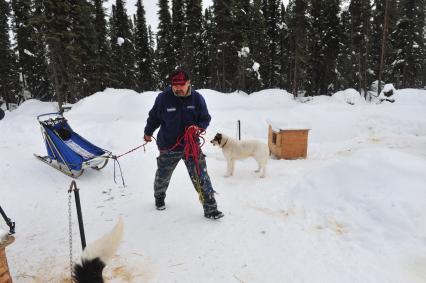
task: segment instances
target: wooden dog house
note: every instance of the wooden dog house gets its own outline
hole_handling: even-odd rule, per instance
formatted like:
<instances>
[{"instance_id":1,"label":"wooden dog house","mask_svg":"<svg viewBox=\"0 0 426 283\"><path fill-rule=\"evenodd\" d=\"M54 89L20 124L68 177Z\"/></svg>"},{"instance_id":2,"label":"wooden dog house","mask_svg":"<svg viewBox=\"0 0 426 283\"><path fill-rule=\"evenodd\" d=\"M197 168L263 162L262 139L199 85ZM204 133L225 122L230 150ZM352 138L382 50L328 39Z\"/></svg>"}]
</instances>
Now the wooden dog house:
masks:
<instances>
[{"instance_id":1,"label":"wooden dog house","mask_svg":"<svg viewBox=\"0 0 426 283\"><path fill-rule=\"evenodd\" d=\"M268 144L271 153L279 159L292 159L307 158L308 134L309 129L279 129L279 131L273 130L271 125L269 125Z\"/></svg>"},{"instance_id":2,"label":"wooden dog house","mask_svg":"<svg viewBox=\"0 0 426 283\"><path fill-rule=\"evenodd\" d=\"M10 275L7 260L5 249L6 247L14 242L14 237L12 236L8 236L5 241L1 242L0 243L0 283L12 283L12 279Z\"/></svg>"}]
</instances>

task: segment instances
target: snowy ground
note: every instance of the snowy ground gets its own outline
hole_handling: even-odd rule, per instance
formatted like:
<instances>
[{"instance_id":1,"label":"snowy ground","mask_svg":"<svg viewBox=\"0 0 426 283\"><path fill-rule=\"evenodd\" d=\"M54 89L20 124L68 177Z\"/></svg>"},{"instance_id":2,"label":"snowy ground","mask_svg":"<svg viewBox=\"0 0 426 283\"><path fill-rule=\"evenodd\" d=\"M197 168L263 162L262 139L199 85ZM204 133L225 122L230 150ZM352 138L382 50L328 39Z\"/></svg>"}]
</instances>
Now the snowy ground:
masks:
<instances>
[{"instance_id":1,"label":"snowy ground","mask_svg":"<svg viewBox=\"0 0 426 283\"><path fill-rule=\"evenodd\" d=\"M266 179L261 179L253 172L256 168L255 160L237 161L235 176L225 179L225 161L219 149L206 142L203 148L220 209L226 214L219 222L205 219L183 163L179 164L172 179L166 200L167 210L159 212L154 208L152 187L156 164L157 149L154 144L148 144L146 154L142 149L121 158L127 188L114 184L112 163L101 171L87 170L77 181L81 196L87 242L93 241L114 226L119 214L125 221L125 234L122 244L103 274L109 282L242 282L417 283L426 282L426 90L397 90L395 103L370 104L356 98L353 89L338 93L331 97L318 97L305 103L296 102L283 90L267 90L247 96L242 94L223 94L209 90L201 90L213 118L205 139L210 140L218 131L235 137L237 120L242 120L242 138L255 138L267 142L267 121L293 126L302 124L310 127L308 156L306 160L269 160ZM33 158L33 153L46 154L36 115L55 111L55 105L32 100L25 103L0 121L0 204L16 225L16 242L6 249L14 282L69 282L68 189L72 179ZM65 115L74 130L95 144L119 154L141 144L147 114L155 98L154 91L138 94L132 91L109 89L80 101ZM73 221L74 259L81 253L77 223ZM0 218L0 230L8 228Z\"/></svg>"}]
</instances>

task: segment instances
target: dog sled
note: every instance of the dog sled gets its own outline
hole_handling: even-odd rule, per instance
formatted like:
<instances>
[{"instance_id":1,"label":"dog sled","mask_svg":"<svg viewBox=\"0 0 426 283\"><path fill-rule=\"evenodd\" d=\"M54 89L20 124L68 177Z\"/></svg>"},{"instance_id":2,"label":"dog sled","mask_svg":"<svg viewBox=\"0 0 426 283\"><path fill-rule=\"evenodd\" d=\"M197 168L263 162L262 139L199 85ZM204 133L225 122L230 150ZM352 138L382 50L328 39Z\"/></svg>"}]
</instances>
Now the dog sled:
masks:
<instances>
[{"instance_id":1,"label":"dog sled","mask_svg":"<svg viewBox=\"0 0 426 283\"><path fill-rule=\"evenodd\" d=\"M72 130L67 121L60 113L49 113L40 115L37 118L39 122L47 151L47 156L34 155L35 157L54 168L73 178L77 178L82 175L86 168L92 168L99 171L107 165L109 158L112 158L112 153L94 145L82 137Z\"/></svg>"}]
</instances>

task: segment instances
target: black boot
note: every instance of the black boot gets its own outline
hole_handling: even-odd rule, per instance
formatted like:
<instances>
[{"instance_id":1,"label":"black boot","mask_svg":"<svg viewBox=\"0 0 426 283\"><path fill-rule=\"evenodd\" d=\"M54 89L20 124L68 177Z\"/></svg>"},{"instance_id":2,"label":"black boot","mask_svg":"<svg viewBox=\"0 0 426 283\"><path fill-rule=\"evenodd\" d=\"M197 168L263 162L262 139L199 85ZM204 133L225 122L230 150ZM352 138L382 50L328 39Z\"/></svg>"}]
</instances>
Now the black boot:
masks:
<instances>
[{"instance_id":1,"label":"black boot","mask_svg":"<svg viewBox=\"0 0 426 283\"><path fill-rule=\"evenodd\" d=\"M220 211L216 209L217 210L213 210L209 212L205 212L204 215L206 218L213 219L219 219L225 216L224 215L221 211Z\"/></svg>"},{"instance_id":2,"label":"black boot","mask_svg":"<svg viewBox=\"0 0 426 283\"><path fill-rule=\"evenodd\" d=\"M157 196L155 197L155 201L156 209L159 210L164 210L166 208L165 205L165 194L160 195L162 196Z\"/></svg>"}]
</instances>

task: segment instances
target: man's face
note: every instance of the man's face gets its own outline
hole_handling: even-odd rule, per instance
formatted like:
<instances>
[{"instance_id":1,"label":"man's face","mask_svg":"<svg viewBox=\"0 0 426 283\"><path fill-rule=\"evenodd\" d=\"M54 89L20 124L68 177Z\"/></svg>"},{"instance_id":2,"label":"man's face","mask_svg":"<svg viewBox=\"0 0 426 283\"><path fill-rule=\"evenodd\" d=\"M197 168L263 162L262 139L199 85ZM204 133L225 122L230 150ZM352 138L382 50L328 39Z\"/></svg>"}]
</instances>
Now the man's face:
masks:
<instances>
[{"instance_id":1,"label":"man's face","mask_svg":"<svg viewBox=\"0 0 426 283\"><path fill-rule=\"evenodd\" d=\"M187 96L188 94L189 87L190 85L190 81L188 80L183 85L175 84L172 85L172 89L175 94L179 96Z\"/></svg>"}]
</instances>

